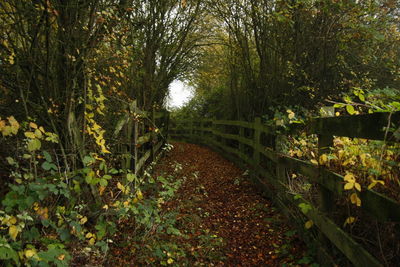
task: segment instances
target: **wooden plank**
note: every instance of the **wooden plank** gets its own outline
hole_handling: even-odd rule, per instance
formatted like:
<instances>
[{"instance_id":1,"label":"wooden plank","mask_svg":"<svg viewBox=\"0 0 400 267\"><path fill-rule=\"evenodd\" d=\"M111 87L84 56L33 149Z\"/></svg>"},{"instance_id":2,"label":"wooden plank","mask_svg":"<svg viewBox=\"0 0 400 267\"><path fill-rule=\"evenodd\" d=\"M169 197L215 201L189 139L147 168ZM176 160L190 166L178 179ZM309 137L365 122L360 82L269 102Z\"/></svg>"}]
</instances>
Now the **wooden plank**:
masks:
<instances>
[{"instance_id":1,"label":"wooden plank","mask_svg":"<svg viewBox=\"0 0 400 267\"><path fill-rule=\"evenodd\" d=\"M226 134L216 130L215 130L213 131L212 131L214 135L217 135L227 139L238 141L243 144L245 144L251 147L255 146L253 140L243 137L242 137L238 135L230 134Z\"/></svg>"},{"instance_id":2,"label":"wooden plank","mask_svg":"<svg viewBox=\"0 0 400 267\"><path fill-rule=\"evenodd\" d=\"M383 112L381 113L377 113L362 115L319 118L314 119L309 122L307 128L310 133L323 134L328 134L336 136L344 136L354 138L361 138L377 140L384 140L385 134L383 128L388 126L388 120L398 125L400 118L400 112L396 112L392 114ZM388 133L388 141L395 141L392 133Z\"/></svg>"},{"instance_id":3,"label":"wooden plank","mask_svg":"<svg viewBox=\"0 0 400 267\"><path fill-rule=\"evenodd\" d=\"M137 142L137 144L141 145L146 143L150 141L151 139L151 133L148 133L142 136L138 137Z\"/></svg>"},{"instance_id":4,"label":"wooden plank","mask_svg":"<svg viewBox=\"0 0 400 267\"><path fill-rule=\"evenodd\" d=\"M372 190L367 190L360 192L360 197L362 201L362 208L371 214L372 214L380 221L387 221L400 222L400 207L399 203L387 197Z\"/></svg>"},{"instance_id":5,"label":"wooden plank","mask_svg":"<svg viewBox=\"0 0 400 267\"><path fill-rule=\"evenodd\" d=\"M138 161L136 165L136 169L138 173L139 173L142 168L143 167L145 163L151 155L151 150L148 150Z\"/></svg>"},{"instance_id":6,"label":"wooden plank","mask_svg":"<svg viewBox=\"0 0 400 267\"><path fill-rule=\"evenodd\" d=\"M254 165L254 162L246 155L242 153L238 150L224 145L219 143L212 139L208 138L207 139L208 141L216 145L222 149L226 152L231 153L235 155L245 162L251 165Z\"/></svg>"},{"instance_id":7,"label":"wooden plank","mask_svg":"<svg viewBox=\"0 0 400 267\"><path fill-rule=\"evenodd\" d=\"M348 234L341 229L331 220L314 208L307 212L306 216L314 222L314 223L320 230L355 266L363 267L365 266L374 267L383 266L370 254ZM303 199L302 202L306 202Z\"/></svg>"},{"instance_id":8,"label":"wooden plank","mask_svg":"<svg viewBox=\"0 0 400 267\"><path fill-rule=\"evenodd\" d=\"M213 124L220 125L224 125L233 126L242 127L246 128L253 129L254 126L253 123L243 121L239 121L221 120L215 120L214 119Z\"/></svg>"},{"instance_id":9,"label":"wooden plank","mask_svg":"<svg viewBox=\"0 0 400 267\"><path fill-rule=\"evenodd\" d=\"M278 161L285 165L286 168L289 168L299 172L307 177L307 178L339 196L340 196L344 193L343 185L344 177L341 175L328 170L324 168L319 168L311 163L287 156L279 154L277 157ZM394 200L387 197L372 190L365 190L361 192L360 197L362 201L362 207L365 211L374 216L381 221L389 221L400 222L400 204Z\"/></svg>"},{"instance_id":10,"label":"wooden plank","mask_svg":"<svg viewBox=\"0 0 400 267\"><path fill-rule=\"evenodd\" d=\"M155 153L157 153L162 146L163 145L163 141L161 141L157 143L155 147Z\"/></svg>"}]
</instances>

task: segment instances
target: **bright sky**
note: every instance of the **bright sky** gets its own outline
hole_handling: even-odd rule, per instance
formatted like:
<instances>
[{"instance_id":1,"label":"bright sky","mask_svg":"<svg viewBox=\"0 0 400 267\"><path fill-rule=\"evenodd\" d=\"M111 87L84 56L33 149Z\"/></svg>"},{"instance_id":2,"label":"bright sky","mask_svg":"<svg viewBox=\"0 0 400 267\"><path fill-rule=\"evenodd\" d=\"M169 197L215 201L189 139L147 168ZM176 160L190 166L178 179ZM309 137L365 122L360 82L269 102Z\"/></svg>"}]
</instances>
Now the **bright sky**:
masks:
<instances>
[{"instance_id":1,"label":"bright sky","mask_svg":"<svg viewBox=\"0 0 400 267\"><path fill-rule=\"evenodd\" d=\"M168 102L168 107L179 107L183 106L183 104L189 101L193 96L193 95L189 87L184 83L180 81L176 81L172 82L169 88L169 94L170 98Z\"/></svg>"}]
</instances>

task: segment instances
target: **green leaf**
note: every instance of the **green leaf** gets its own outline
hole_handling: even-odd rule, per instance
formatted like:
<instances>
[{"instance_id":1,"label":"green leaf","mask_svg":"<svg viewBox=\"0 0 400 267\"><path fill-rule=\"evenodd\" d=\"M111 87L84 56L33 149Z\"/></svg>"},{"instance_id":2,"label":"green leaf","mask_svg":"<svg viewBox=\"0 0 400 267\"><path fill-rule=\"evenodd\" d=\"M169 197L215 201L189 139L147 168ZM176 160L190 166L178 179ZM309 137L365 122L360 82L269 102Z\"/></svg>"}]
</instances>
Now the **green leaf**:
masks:
<instances>
[{"instance_id":1,"label":"green leaf","mask_svg":"<svg viewBox=\"0 0 400 267\"><path fill-rule=\"evenodd\" d=\"M9 165L10 165L14 166L16 163L14 159L10 157L6 157L6 159Z\"/></svg>"},{"instance_id":2,"label":"green leaf","mask_svg":"<svg viewBox=\"0 0 400 267\"><path fill-rule=\"evenodd\" d=\"M109 175L105 175L104 174L103 179L109 180L113 177Z\"/></svg>"},{"instance_id":3,"label":"green leaf","mask_svg":"<svg viewBox=\"0 0 400 267\"><path fill-rule=\"evenodd\" d=\"M32 152L40 149L41 148L41 144L40 140L36 139L31 139L33 140L29 140L28 143L27 147L30 152Z\"/></svg>"},{"instance_id":4,"label":"green leaf","mask_svg":"<svg viewBox=\"0 0 400 267\"><path fill-rule=\"evenodd\" d=\"M135 180L136 179L136 175L132 173L128 173L126 179L127 177L127 181L131 182Z\"/></svg>"},{"instance_id":5,"label":"green leaf","mask_svg":"<svg viewBox=\"0 0 400 267\"><path fill-rule=\"evenodd\" d=\"M46 161L42 163L41 167L45 170L47 171L52 169L57 170L57 168L54 164L50 163L47 161Z\"/></svg>"},{"instance_id":6,"label":"green leaf","mask_svg":"<svg viewBox=\"0 0 400 267\"><path fill-rule=\"evenodd\" d=\"M89 156L85 156L83 159L83 164L84 162L85 166L88 166L92 164L96 161L93 157Z\"/></svg>"},{"instance_id":7,"label":"green leaf","mask_svg":"<svg viewBox=\"0 0 400 267\"><path fill-rule=\"evenodd\" d=\"M118 174L119 173L118 170L117 170L114 168L113 168L109 170L109 173L112 174Z\"/></svg>"},{"instance_id":8,"label":"green leaf","mask_svg":"<svg viewBox=\"0 0 400 267\"><path fill-rule=\"evenodd\" d=\"M3 260L13 260L18 266L19 264L19 260L18 253L10 247L0 246L0 259Z\"/></svg>"},{"instance_id":9,"label":"green leaf","mask_svg":"<svg viewBox=\"0 0 400 267\"><path fill-rule=\"evenodd\" d=\"M346 109L349 114L352 115L355 113L355 110L353 106L351 105L346 105Z\"/></svg>"},{"instance_id":10,"label":"green leaf","mask_svg":"<svg viewBox=\"0 0 400 267\"><path fill-rule=\"evenodd\" d=\"M105 179L100 179L100 185L104 187L108 185L108 181Z\"/></svg>"},{"instance_id":11,"label":"green leaf","mask_svg":"<svg viewBox=\"0 0 400 267\"><path fill-rule=\"evenodd\" d=\"M310 205L306 203L301 203L298 205L302 212L302 213L306 214L308 211L312 209L311 205Z\"/></svg>"},{"instance_id":12,"label":"green leaf","mask_svg":"<svg viewBox=\"0 0 400 267\"><path fill-rule=\"evenodd\" d=\"M50 154L46 151L43 151L43 155L46 161L50 163L52 162L52 158Z\"/></svg>"}]
</instances>

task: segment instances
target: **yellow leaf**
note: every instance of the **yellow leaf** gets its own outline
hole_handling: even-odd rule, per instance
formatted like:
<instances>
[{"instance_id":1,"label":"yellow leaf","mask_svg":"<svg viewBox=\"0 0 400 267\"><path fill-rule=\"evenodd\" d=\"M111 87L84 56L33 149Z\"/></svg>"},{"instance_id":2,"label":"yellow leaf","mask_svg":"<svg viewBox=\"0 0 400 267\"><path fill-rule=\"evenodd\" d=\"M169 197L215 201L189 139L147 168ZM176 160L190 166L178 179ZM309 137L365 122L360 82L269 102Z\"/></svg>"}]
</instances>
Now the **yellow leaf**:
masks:
<instances>
[{"instance_id":1,"label":"yellow leaf","mask_svg":"<svg viewBox=\"0 0 400 267\"><path fill-rule=\"evenodd\" d=\"M102 152L105 153L112 153L103 145L101 149Z\"/></svg>"},{"instance_id":2,"label":"yellow leaf","mask_svg":"<svg viewBox=\"0 0 400 267\"><path fill-rule=\"evenodd\" d=\"M15 241L18 234L20 232L17 226L13 225L12 224L9 228L9 234L11 238Z\"/></svg>"},{"instance_id":3,"label":"yellow leaf","mask_svg":"<svg viewBox=\"0 0 400 267\"><path fill-rule=\"evenodd\" d=\"M344 226L348 224L350 224L354 223L356 219L354 219L356 218L351 216L349 217L345 220Z\"/></svg>"},{"instance_id":4,"label":"yellow leaf","mask_svg":"<svg viewBox=\"0 0 400 267\"><path fill-rule=\"evenodd\" d=\"M171 258L168 258L167 263L169 264L171 264L175 261Z\"/></svg>"},{"instance_id":5,"label":"yellow leaf","mask_svg":"<svg viewBox=\"0 0 400 267\"><path fill-rule=\"evenodd\" d=\"M63 261L65 258L65 254L62 254L57 257L59 259L57 260Z\"/></svg>"},{"instance_id":6,"label":"yellow leaf","mask_svg":"<svg viewBox=\"0 0 400 267\"><path fill-rule=\"evenodd\" d=\"M16 135L20 126L18 122L17 122L13 116L7 118L11 126L11 132L15 135Z\"/></svg>"},{"instance_id":7,"label":"yellow leaf","mask_svg":"<svg viewBox=\"0 0 400 267\"><path fill-rule=\"evenodd\" d=\"M350 182L348 184L347 182L344 186L345 191L346 190L350 190L354 187L354 183Z\"/></svg>"},{"instance_id":8,"label":"yellow leaf","mask_svg":"<svg viewBox=\"0 0 400 267\"><path fill-rule=\"evenodd\" d=\"M87 218L85 215L84 217L80 219L80 224L82 225L86 223L88 219Z\"/></svg>"},{"instance_id":9,"label":"yellow leaf","mask_svg":"<svg viewBox=\"0 0 400 267\"><path fill-rule=\"evenodd\" d=\"M306 229L310 229L313 225L314 224L312 220L310 220L305 223L305 227Z\"/></svg>"},{"instance_id":10,"label":"yellow leaf","mask_svg":"<svg viewBox=\"0 0 400 267\"><path fill-rule=\"evenodd\" d=\"M95 243L95 238L91 238L88 243L90 244L88 245L94 245Z\"/></svg>"},{"instance_id":11,"label":"yellow leaf","mask_svg":"<svg viewBox=\"0 0 400 267\"><path fill-rule=\"evenodd\" d=\"M94 235L90 232L88 232L85 237L88 239L92 238L93 236Z\"/></svg>"},{"instance_id":12,"label":"yellow leaf","mask_svg":"<svg viewBox=\"0 0 400 267\"><path fill-rule=\"evenodd\" d=\"M3 119L2 121L0 116L0 132L2 132L4 127L6 126L6 123Z\"/></svg>"},{"instance_id":13,"label":"yellow leaf","mask_svg":"<svg viewBox=\"0 0 400 267\"><path fill-rule=\"evenodd\" d=\"M143 199L143 195L140 189L139 189L136 194L138 199L141 200Z\"/></svg>"},{"instance_id":14,"label":"yellow leaf","mask_svg":"<svg viewBox=\"0 0 400 267\"><path fill-rule=\"evenodd\" d=\"M43 127L41 126L40 125L39 129L44 135L45 131Z\"/></svg>"},{"instance_id":15,"label":"yellow leaf","mask_svg":"<svg viewBox=\"0 0 400 267\"><path fill-rule=\"evenodd\" d=\"M5 126L4 128L3 126L2 133L2 134L4 137L7 136L11 135L12 131L11 126Z\"/></svg>"},{"instance_id":16,"label":"yellow leaf","mask_svg":"<svg viewBox=\"0 0 400 267\"><path fill-rule=\"evenodd\" d=\"M350 197L351 203L357 205L357 206L361 206L361 200L356 193L352 193Z\"/></svg>"},{"instance_id":17,"label":"yellow leaf","mask_svg":"<svg viewBox=\"0 0 400 267\"><path fill-rule=\"evenodd\" d=\"M34 133L37 138L40 139L43 137L42 132L38 129L36 129Z\"/></svg>"},{"instance_id":18,"label":"yellow leaf","mask_svg":"<svg viewBox=\"0 0 400 267\"><path fill-rule=\"evenodd\" d=\"M36 255L36 253L37 255L36 250L32 249L26 249L24 253L26 258L30 258Z\"/></svg>"},{"instance_id":19,"label":"yellow leaf","mask_svg":"<svg viewBox=\"0 0 400 267\"><path fill-rule=\"evenodd\" d=\"M328 160L327 156L328 155L324 154L322 155L321 155L319 160L320 162L320 164L325 164Z\"/></svg>"},{"instance_id":20,"label":"yellow leaf","mask_svg":"<svg viewBox=\"0 0 400 267\"><path fill-rule=\"evenodd\" d=\"M355 182L354 185L354 186L357 190L361 192L361 185L359 183Z\"/></svg>"},{"instance_id":21,"label":"yellow leaf","mask_svg":"<svg viewBox=\"0 0 400 267\"><path fill-rule=\"evenodd\" d=\"M25 132L24 134L27 138L34 139L36 138L35 134L32 132Z\"/></svg>"},{"instance_id":22,"label":"yellow leaf","mask_svg":"<svg viewBox=\"0 0 400 267\"><path fill-rule=\"evenodd\" d=\"M119 181L117 184L117 188L121 190L122 191L126 190L125 189L125 188Z\"/></svg>"},{"instance_id":23,"label":"yellow leaf","mask_svg":"<svg viewBox=\"0 0 400 267\"><path fill-rule=\"evenodd\" d=\"M40 217L43 221L43 219L48 219L49 215L48 217L48 209L47 207L43 208L38 207L38 210L36 212Z\"/></svg>"},{"instance_id":24,"label":"yellow leaf","mask_svg":"<svg viewBox=\"0 0 400 267\"><path fill-rule=\"evenodd\" d=\"M312 159L310 160L312 164L317 165L318 165L318 162L314 159Z\"/></svg>"},{"instance_id":25,"label":"yellow leaf","mask_svg":"<svg viewBox=\"0 0 400 267\"><path fill-rule=\"evenodd\" d=\"M109 206L108 205L104 205L102 208L106 210L108 210Z\"/></svg>"},{"instance_id":26,"label":"yellow leaf","mask_svg":"<svg viewBox=\"0 0 400 267\"><path fill-rule=\"evenodd\" d=\"M352 173L348 173L344 176L344 180L350 182L354 182L355 180L355 178L353 174Z\"/></svg>"},{"instance_id":27,"label":"yellow leaf","mask_svg":"<svg viewBox=\"0 0 400 267\"><path fill-rule=\"evenodd\" d=\"M100 196L105 192L103 191L107 188L103 186L100 186L99 189L99 194Z\"/></svg>"},{"instance_id":28,"label":"yellow leaf","mask_svg":"<svg viewBox=\"0 0 400 267\"><path fill-rule=\"evenodd\" d=\"M13 225L17 223L17 221L16 217L12 216L8 219L8 221L9 225Z\"/></svg>"},{"instance_id":29,"label":"yellow leaf","mask_svg":"<svg viewBox=\"0 0 400 267\"><path fill-rule=\"evenodd\" d=\"M34 129L37 129L38 128L37 124L33 123L35 122L30 122L29 124L29 128L30 127Z\"/></svg>"}]
</instances>

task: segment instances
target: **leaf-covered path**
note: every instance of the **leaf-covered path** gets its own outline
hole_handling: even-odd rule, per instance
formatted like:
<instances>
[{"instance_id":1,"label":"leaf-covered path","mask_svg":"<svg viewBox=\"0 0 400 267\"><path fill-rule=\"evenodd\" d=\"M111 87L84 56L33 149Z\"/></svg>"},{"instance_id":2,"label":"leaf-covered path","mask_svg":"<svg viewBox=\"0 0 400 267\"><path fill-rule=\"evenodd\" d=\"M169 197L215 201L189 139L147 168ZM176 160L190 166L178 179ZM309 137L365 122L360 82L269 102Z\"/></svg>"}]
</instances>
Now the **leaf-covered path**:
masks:
<instances>
[{"instance_id":1,"label":"leaf-covered path","mask_svg":"<svg viewBox=\"0 0 400 267\"><path fill-rule=\"evenodd\" d=\"M186 181L180 191L176 202L192 201L197 203L181 210L181 216L197 214L201 219L200 227L207 229L215 235L223 238L225 246L224 250L226 258L224 263L228 265L258 266L262 265L279 266L286 262L295 262L301 258L304 249L300 241L296 240L296 236L284 222L279 212L272 207L270 202L260 196L259 192L248 180L241 170L218 154L207 148L196 145L183 143L175 143L174 148L162 161L157 172L168 171L171 162L178 162L183 166L182 176L193 178ZM171 208L178 203L169 203Z\"/></svg>"},{"instance_id":2,"label":"leaf-covered path","mask_svg":"<svg viewBox=\"0 0 400 267\"><path fill-rule=\"evenodd\" d=\"M169 211L176 210L178 229L186 236L173 241L186 245L185 261L177 259L169 264L196 266L302 266L302 262L308 262L305 245L299 240L295 230L291 229L285 222L284 217L273 207L271 202L260 196L258 190L249 182L246 174L220 155L207 148L192 144L182 143L174 143L174 148L162 158L156 167L154 175L166 176L173 173L176 179L182 179L183 183L173 200L165 203L163 208ZM125 257L124 263L130 262L135 267L134 259L126 253L117 257ZM176 173L177 165L180 170Z\"/></svg>"}]
</instances>

